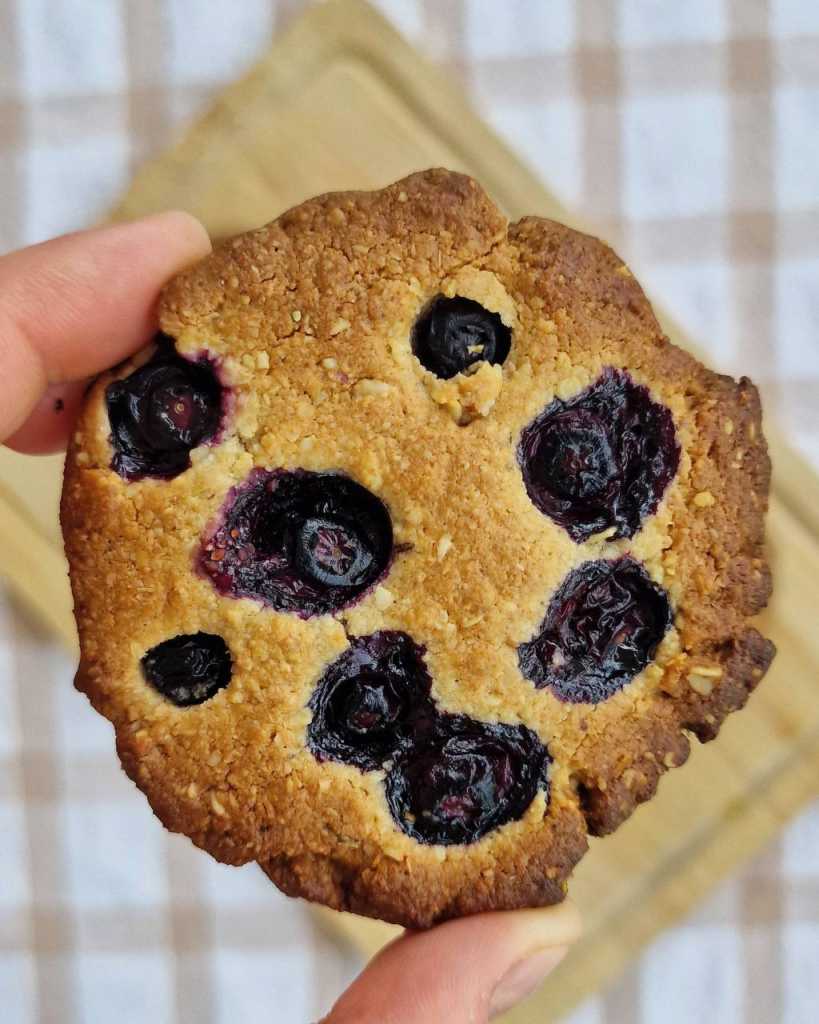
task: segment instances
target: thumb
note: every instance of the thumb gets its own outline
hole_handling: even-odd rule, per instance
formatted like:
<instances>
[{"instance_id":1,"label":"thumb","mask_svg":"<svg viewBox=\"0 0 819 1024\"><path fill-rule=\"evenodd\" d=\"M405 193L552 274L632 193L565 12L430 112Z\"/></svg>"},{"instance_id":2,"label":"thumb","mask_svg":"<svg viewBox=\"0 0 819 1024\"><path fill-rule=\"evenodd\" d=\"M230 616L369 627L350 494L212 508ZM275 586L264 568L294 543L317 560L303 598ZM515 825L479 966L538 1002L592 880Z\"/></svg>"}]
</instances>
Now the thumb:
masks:
<instances>
[{"instance_id":1,"label":"thumb","mask_svg":"<svg viewBox=\"0 0 819 1024\"><path fill-rule=\"evenodd\" d=\"M167 212L136 221L67 235L0 257L0 378L5 384L0 410L0 438L19 450L32 452L52 449L67 440L72 419L82 402L86 379L112 366L148 342L157 329L156 306L160 290L171 276L210 252L210 242L203 226L183 212Z\"/></svg>"},{"instance_id":2,"label":"thumb","mask_svg":"<svg viewBox=\"0 0 819 1024\"><path fill-rule=\"evenodd\" d=\"M482 1024L526 997L557 964L580 932L579 914L569 902L547 909L483 914L452 921L425 932L407 933L383 949L340 998L322 1024L428 1024L439 1021L449 1024Z\"/></svg>"}]
</instances>

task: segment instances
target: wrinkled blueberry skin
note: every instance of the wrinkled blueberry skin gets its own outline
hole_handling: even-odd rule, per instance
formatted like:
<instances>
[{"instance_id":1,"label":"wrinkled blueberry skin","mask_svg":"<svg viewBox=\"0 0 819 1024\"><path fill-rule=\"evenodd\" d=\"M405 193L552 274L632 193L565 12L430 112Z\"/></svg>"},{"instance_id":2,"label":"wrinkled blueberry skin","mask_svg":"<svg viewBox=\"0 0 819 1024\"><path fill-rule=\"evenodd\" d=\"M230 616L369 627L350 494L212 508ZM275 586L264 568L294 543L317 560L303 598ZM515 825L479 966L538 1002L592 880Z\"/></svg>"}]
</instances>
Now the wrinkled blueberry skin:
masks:
<instances>
[{"instance_id":1,"label":"wrinkled blueberry skin","mask_svg":"<svg viewBox=\"0 0 819 1024\"><path fill-rule=\"evenodd\" d=\"M439 712L430 696L431 680L424 661L424 650L403 632L386 631L351 639L351 646L325 670L308 705L314 713L308 732L308 746L319 761L336 760L364 771L386 769L386 797L395 822L407 835L425 844L459 844L473 842L504 823L521 817L540 788L547 792L548 753L533 732L524 727L479 722L468 717Z\"/></svg>"},{"instance_id":2,"label":"wrinkled blueberry skin","mask_svg":"<svg viewBox=\"0 0 819 1024\"><path fill-rule=\"evenodd\" d=\"M534 506L565 529L574 541L581 543L595 534L614 526L613 538L632 538L648 515L653 513L678 468L680 452L670 411L652 400L647 389L634 383L627 374L608 367L594 385L568 401L555 400L523 430L518 448L518 457L527 491Z\"/></svg>"},{"instance_id":3,"label":"wrinkled blueberry skin","mask_svg":"<svg viewBox=\"0 0 819 1024\"><path fill-rule=\"evenodd\" d=\"M630 558L588 562L571 572L551 601L541 627L533 639L517 648L521 673L538 688L549 687L559 699L573 703L599 703L607 699L647 666L673 620L673 612L664 590L650 579L640 564Z\"/></svg>"},{"instance_id":4,"label":"wrinkled blueberry skin","mask_svg":"<svg viewBox=\"0 0 819 1024\"><path fill-rule=\"evenodd\" d=\"M476 362L484 361L501 365L508 356L511 344L511 331L502 321L500 315L486 309L476 301L461 297L448 298L440 295L431 301L416 321L412 334L412 350L423 366L440 378L450 379Z\"/></svg>"},{"instance_id":5,"label":"wrinkled blueberry skin","mask_svg":"<svg viewBox=\"0 0 819 1024\"><path fill-rule=\"evenodd\" d=\"M106 387L106 400L111 432L110 440L114 451L111 466L122 477L131 481L149 477L171 479L190 467L190 450L216 437L222 420L223 392L211 363L204 359L195 362L177 355L170 338L159 334L157 350L150 360L123 379L114 381Z\"/></svg>"},{"instance_id":6,"label":"wrinkled blueberry skin","mask_svg":"<svg viewBox=\"0 0 819 1024\"><path fill-rule=\"evenodd\" d=\"M212 697L229 683L232 672L232 662L229 650L224 640L218 635L199 632L195 634L178 635L159 644L149 650L141 660L142 671L147 681L168 700L180 707L200 704Z\"/></svg>"},{"instance_id":7,"label":"wrinkled blueberry skin","mask_svg":"<svg viewBox=\"0 0 819 1024\"><path fill-rule=\"evenodd\" d=\"M448 845L472 843L504 824L522 817L539 789L547 790L548 753L534 733L524 727L480 722L466 716L440 714L427 732L423 731L404 749L386 779L387 800L394 819L404 832L421 843Z\"/></svg>"},{"instance_id":8,"label":"wrinkled blueberry skin","mask_svg":"<svg viewBox=\"0 0 819 1024\"><path fill-rule=\"evenodd\" d=\"M386 507L374 494L342 474L257 469L252 472L244 484L230 492L218 528L205 541L199 553L199 567L219 591L227 596L256 598L275 609L307 617L334 612L353 603L385 573L391 559L393 544L391 520Z\"/></svg>"},{"instance_id":9,"label":"wrinkled blueberry skin","mask_svg":"<svg viewBox=\"0 0 819 1024\"><path fill-rule=\"evenodd\" d=\"M435 713L430 697L430 678L423 660L423 650L405 634L393 631L382 631L368 636L351 638L351 647L331 663L320 679L309 703L313 716L308 732L308 745L317 759L341 761L366 771L378 769L395 756L424 719L428 719Z\"/></svg>"}]
</instances>

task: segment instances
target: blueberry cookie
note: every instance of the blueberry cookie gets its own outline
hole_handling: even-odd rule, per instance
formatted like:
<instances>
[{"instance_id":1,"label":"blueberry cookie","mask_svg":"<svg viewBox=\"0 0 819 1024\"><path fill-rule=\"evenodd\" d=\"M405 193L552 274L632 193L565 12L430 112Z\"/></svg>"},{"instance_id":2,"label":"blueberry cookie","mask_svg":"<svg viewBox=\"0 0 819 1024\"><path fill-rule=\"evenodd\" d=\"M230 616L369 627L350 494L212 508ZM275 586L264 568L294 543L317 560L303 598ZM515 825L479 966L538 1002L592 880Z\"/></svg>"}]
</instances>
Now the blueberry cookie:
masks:
<instances>
[{"instance_id":1,"label":"blueberry cookie","mask_svg":"<svg viewBox=\"0 0 819 1024\"><path fill-rule=\"evenodd\" d=\"M414 927L477 911L559 902L590 835L610 833L655 791L660 775L689 756L689 736L711 740L728 713L742 706L773 658L773 647L749 623L771 592L762 543L770 468L755 387L709 371L665 338L641 289L621 260L602 242L545 219L528 218L510 226L474 180L430 170L373 193L334 193L303 203L268 226L234 239L167 285L160 306L161 332L149 348L93 384L68 453L61 511L82 651L76 684L114 725L121 762L162 821L228 864L256 861L284 892Z\"/></svg>"}]
</instances>

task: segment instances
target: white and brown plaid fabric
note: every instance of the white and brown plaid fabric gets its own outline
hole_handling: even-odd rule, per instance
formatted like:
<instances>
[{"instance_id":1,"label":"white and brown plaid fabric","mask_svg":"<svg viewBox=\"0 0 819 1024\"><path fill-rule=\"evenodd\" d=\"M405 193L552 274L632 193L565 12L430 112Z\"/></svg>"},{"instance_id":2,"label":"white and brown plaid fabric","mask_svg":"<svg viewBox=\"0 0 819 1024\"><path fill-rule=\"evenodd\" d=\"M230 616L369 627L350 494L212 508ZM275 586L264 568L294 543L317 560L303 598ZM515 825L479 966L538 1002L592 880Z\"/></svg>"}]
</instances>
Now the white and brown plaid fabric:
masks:
<instances>
[{"instance_id":1,"label":"white and brown plaid fabric","mask_svg":"<svg viewBox=\"0 0 819 1024\"><path fill-rule=\"evenodd\" d=\"M379 0L379 6L412 41L458 76L484 115L539 172L546 183L618 247L646 285L728 372L747 372L762 384L769 411L819 467L819 2L797 0ZM225 869L158 827L145 802L116 768L110 730L71 689L71 664L9 600L0 600L0 1018L7 1024L103 1022L304 1022L320 1015L356 968L355 961L315 928L303 907L276 894L255 868ZM305 5L297 0L242 0L221 4L174 0L0 0L0 250L5 251L90 222L103 213L144 157L159 151L187 120L264 49L273 31ZM819 989L819 805L802 815L754 865L720 888L688 921L658 939L620 981L572 1015L572 1024L804 1023L818 1019Z\"/></svg>"}]
</instances>

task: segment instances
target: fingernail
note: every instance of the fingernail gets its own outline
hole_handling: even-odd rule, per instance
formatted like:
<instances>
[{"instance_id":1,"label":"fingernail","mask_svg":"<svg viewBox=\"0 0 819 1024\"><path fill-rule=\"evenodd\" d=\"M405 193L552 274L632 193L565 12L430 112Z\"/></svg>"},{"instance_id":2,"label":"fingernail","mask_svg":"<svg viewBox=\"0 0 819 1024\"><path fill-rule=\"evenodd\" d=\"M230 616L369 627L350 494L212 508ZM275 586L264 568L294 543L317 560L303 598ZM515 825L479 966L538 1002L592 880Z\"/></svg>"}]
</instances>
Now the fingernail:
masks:
<instances>
[{"instance_id":1,"label":"fingernail","mask_svg":"<svg viewBox=\"0 0 819 1024\"><path fill-rule=\"evenodd\" d=\"M495 988L490 1003L490 1017L494 1017L506 1011L532 993L544 979L564 957L568 947L556 947L541 950L519 961L510 968Z\"/></svg>"}]
</instances>

